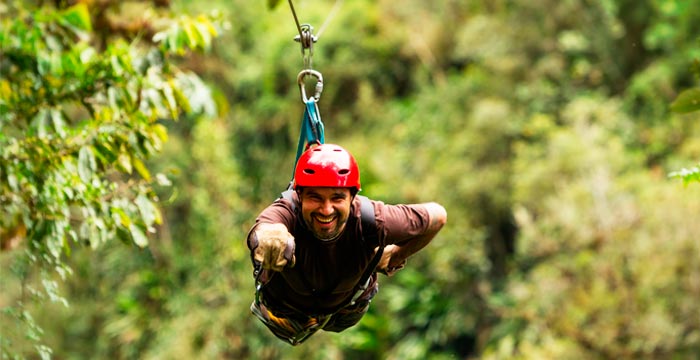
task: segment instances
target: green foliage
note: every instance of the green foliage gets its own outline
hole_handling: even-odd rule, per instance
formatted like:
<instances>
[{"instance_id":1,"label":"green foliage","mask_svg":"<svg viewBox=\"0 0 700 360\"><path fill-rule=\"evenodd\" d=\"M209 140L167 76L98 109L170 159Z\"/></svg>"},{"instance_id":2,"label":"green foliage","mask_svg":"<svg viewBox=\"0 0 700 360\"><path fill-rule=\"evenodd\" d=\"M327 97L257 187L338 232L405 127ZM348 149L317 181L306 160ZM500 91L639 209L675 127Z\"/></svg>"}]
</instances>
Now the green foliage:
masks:
<instances>
[{"instance_id":1,"label":"green foliage","mask_svg":"<svg viewBox=\"0 0 700 360\"><path fill-rule=\"evenodd\" d=\"M686 113L695 111L700 110L700 89L691 89L681 92L671 105L671 110L675 112L682 113Z\"/></svg>"},{"instance_id":2,"label":"green foliage","mask_svg":"<svg viewBox=\"0 0 700 360\"><path fill-rule=\"evenodd\" d=\"M315 46L313 67L324 74L324 92L319 103L328 142L341 143L354 153L362 168L363 193L388 203L438 201L447 207L449 221L440 235L393 278L380 277L380 291L360 324L340 334L320 332L301 347L291 347L276 339L248 311L254 293L249 256L243 240L257 213L286 187L293 163L303 106L295 79L302 65L294 20L283 1L251 2L242 0L201 2L183 0L171 3L178 14L193 14L216 6L231 25L216 31L222 38L208 45L202 32L210 31L209 25L187 26L201 17L176 16L171 30L144 28L125 43L95 25L85 34L99 34L101 45L89 45L97 55L118 49L163 59L162 77L179 72L178 66L195 68L215 90L206 90L195 76L185 104L174 89L171 98L180 109L173 114L166 92L160 95L161 106L137 107L141 111L163 111L156 123L167 129L168 141L160 144L160 157L131 150L150 173L152 186L165 173L173 187L155 186L145 195L161 216L144 217L148 202L129 196L133 223L140 221L149 247L127 247L108 240L94 250L69 243L73 254L63 260L74 272L57 291L28 260L12 262L13 277L3 277L1 301L21 299L32 318L24 332L41 335L43 342L2 345L25 354L39 353L41 344L61 358L447 359L452 358L691 358L700 350L698 292L697 227L697 188L683 188L663 174L700 158L698 112L672 113L672 103L682 89L693 89L700 9L691 1L473 1L343 2ZM130 175L118 158L104 160L80 150L70 154L78 181L112 162L109 179L119 185L148 183L132 163ZM294 2L301 22L323 25L336 2ZM62 111L66 139L78 126L95 120L79 102ZM49 297L50 289L71 302L33 306L32 297ZM138 2L124 2L115 16L139 18L152 10L124 11ZM163 38L154 53L140 50L158 31ZM214 120L185 115L215 108L223 109ZM50 110L46 110L44 132L58 138ZM181 58L179 49L205 50L208 56ZM126 111L131 103L118 93L115 113ZM127 81L112 85L125 93L142 85ZM7 239L22 238L22 226L2 235ZM683 95L682 108L692 108L693 96ZM698 176L694 166L676 176ZM144 225L150 221L158 233L150 233ZM42 67L51 71L51 56ZM164 121L176 116L187 121Z\"/></svg>"},{"instance_id":3,"label":"green foliage","mask_svg":"<svg viewBox=\"0 0 700 360\"><path fill-rule=\"evenodd\" d=\"M687 169L685 168L678 171L671 172L669 175L670 177L682 179L685 185L691 182L696 182L700 181L700 167L696 166L697 167L692 167Z\"/></svg>"},{"instance_id":4,"label":"green foliage","mask_svg":"<svg viewBox=\"0 0 700 360\"><path fill-rule=\"evenodd\" d=\"M154 186L168 184L164 175L151 173L145 161L162 149L167 137L166 120L177 120L185 114L203 113L207 90L197 77L173 66L171 56L184 54L186 49L207 50L217 32L212 18L184 18L163 25L163 30L154 36L154 45L143 46L137 41L115 40L100 50L92 44L92 23L88 6L81 3L65 9L41 8L31 12L22 8L4 8L5 14L0 33L0 166L0 226L3 249L8 250L25 243L31 266L52 268L63 277L70 271L63 259L74 246L83 244L94 249L115 238L142 247L148 246L148 236L163 222ZM45 273L41 280L49 300L65 302L56 292L56 283ZM32 332L34 327L30 317L24 315L16 318L24 321ZM22 303L18 301L18 308L8 307L9 311L25 314ZM3 353L12 353L9 340L3 339Z\"/></svg>"},{"instance_id":5,"label":"green foliage","mask_svg":"<svg viewBox=\"0 0 700 360\"><path fill-rule=\"evenodd\" d=\"M697 113L700 109L700 88L696 87L682 91L673 102L671 105L671 110L677 113L689 113L693 112ZM686 185L692 182L700 182L700 169L697 167L693 167L688 169L684 168L678 171L671 172L669 176L673 178L678 178L683 180ZM693 70L697 78L700 78L700 59L695 59Z\"/></svg>"},{"instance_id":6,"label":"green foliage","mask_svg":"<svg viewBox=\"0 0 700 360\"><path fill-rule=\"evenodd\" d=\"M522 206L515 213L521 229L520 250L516 260L524 271L510 282L506 301L493 302L501 315L511 320L497 326L498 342L488 348L487 358L647 358L686 354L687 349L695 349L700 345L692 334L698 327L698 307L690 305L688 295L698 292L687 282L699 275L695 262L684 255L696 250L697 244L692 235L698 229L691 217L684 216L696 212L695 191L689 196L638 173L627 156L622 157L616 128L626 126L626 115L594 99L580 99L565 109L566 119L576 123L550 131L546 141L538 144L519 144L517 172L526 172L538 157L547 154L546 166L559 176L554 177L544 172L516 179L517 201ZM608 117L595 116L602 110ZM516 319L520 326L509 328ZM551 149L543 152L542 145Z\"/></svg>"}]
</instances>

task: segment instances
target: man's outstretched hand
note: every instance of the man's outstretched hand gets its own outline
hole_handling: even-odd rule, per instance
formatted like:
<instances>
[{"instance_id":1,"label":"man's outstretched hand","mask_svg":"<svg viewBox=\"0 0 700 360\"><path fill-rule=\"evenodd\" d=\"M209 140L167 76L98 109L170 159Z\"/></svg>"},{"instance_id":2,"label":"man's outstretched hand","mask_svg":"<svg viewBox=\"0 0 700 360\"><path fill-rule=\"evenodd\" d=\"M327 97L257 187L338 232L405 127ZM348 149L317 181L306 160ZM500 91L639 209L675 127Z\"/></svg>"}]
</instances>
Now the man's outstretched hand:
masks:
<instances>
[{"instance_id":1,"label":"man's outstretched hand","mask_svg":"<svg viewBox=\"0 0 700 360\"><path fill-rule=\"evenodd\" d=\"M283 270L286 266L293 267L295 263L295 258L294 254L295 246L294 238L283 224L278 224L261 223L256 229L253 234L256 238L258 243L254 250L254 260L262 265L262 269L267 269L278 272Z\"/></svg>"},{"instance_id":2,"label":"man's outstretched hand","mask_svg":"<svg viewBox=\"0 0 700 360\"><path fill-rule=\"evenodd\" d=\"M401 257L397 254L400 248L399 246L391 244L385 247L381 258L376 268L377 272L384 274L388 276L392 276L398 271L404 268L406 263L406 259ZM377 248L375 252L379 249Z\"/></svg>"}]
</instances>

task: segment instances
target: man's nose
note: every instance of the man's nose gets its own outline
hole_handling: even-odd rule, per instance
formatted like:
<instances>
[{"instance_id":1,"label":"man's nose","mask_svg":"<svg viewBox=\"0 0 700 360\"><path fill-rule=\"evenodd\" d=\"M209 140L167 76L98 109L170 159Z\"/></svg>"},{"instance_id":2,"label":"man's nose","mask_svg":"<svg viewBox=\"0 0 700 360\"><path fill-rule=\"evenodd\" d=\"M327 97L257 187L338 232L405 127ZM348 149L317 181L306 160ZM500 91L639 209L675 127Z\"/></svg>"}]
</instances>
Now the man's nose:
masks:
<instances>
[{"instance_id":1,"label":"man's nose","mask_svg":"<svg viewBox=\"0 0 700 360\"><path fill-rule=\"evenodd\" d=\"M327 201L323 201L320 208L320 213L322 213L324 215L331 215L333 212L334 211L333 206L330 200L325 200Z\"/></svg>"}]
</instances>

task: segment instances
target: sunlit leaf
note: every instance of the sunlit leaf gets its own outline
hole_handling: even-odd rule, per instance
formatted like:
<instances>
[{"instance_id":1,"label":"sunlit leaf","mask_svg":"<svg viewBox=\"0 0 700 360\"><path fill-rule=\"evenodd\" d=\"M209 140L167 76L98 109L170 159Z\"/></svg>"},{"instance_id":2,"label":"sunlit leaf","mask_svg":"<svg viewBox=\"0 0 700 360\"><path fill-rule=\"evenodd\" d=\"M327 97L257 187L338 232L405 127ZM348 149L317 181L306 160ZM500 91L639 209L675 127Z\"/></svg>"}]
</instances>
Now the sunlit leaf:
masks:
<instances>
[{"instance_id":1,"label":"sunlit leaf","mask_svg":"<svg viewBox=\"0 0 700 360\"><path fill-rule=\"evenodd\" d=\"M55 132L60 136L58 137L64 138L66 134L65 127L64 117L62 112L60 110L56 109L51 109L50 114L51 118Z\"/></svg>"},{"instance_id":2,"label":"sunlit leaf","mask_svg":"<svg viewBox=\"0 0 700 360\"><path fill-rule=\"evenodd\" d=\"M76 54L63 54L61 57L61 66L64 72L69 73L75 73L78 75L82 75L85 67L78 63L78 58Z\"/></svg>"},{"instance_id":3,"label":"sunlit leaf","mask_svg":"<svg viewBox=\"0 0 700 360\"><path fill-rule=\"evenodd\" d=\"M141 160L135 157L132 157L131 161L134 167L141 177L143 177L146 181L150 181L151 177L150 173L144 164Z\"/></svg>"},{"instance_id":4,"label":"sunlit leaf","mask_svg":"<svg viewBox=\"0 0 700 360\"><path fill-rule=\"evenodd\" d=\"M113 54L110 58L110 63L114 72L118 75L122 75L124 73L124 69L120 60L119 56Z\"/></svg>"},{"instance_id":5,"label":"sunlit leaf","mask_svg":"<svg viewBox=\"0 0 700 360\"><path fill-rule=\"evenodd\" d=\"M119 153L117 161L119 168L126 172L126 173L131 174L133 170L131 159L131 157L128 153L122 152L120 153Z\"/></svg>"},{"instance_id":6,"label":"sunlit leaf","mask_svg":"<svg viewBox=\"0 0 700 360\"><path fill-rule=\"evenodd\" d=\"M213 28L203 23L195 23L194 25L197 31L196 32L199 36L198 40L201 48L208 51L211 47L212 39L213 38L212 33Z\"/></svg>"},{"instance_id":7,"label":"sunlit leaf","mask_svg":"<svg viewBox=\"0 0 700 360\"><path fill-rule=\"evenodd\" d=\"M202 42L201 36L198 32L194 24L190 22L185 23L183 27L188 40L187 43L190 48L195 48L201 44Z\"/></svg>"},{"instance_id":8,"label":"sunlit leaf","mask_svg":"<svg viewBox=\"0 0 700 360\"><path fill-rule=\"evenodd\" d=\"M166 100L165 104L170 113L171 119L178 119L178 104L176 100L172 85L169 83L163 83L161 91L162 96Z\"/></svg>"},{"instance_id":9,"label":"sunlit leaf","mask_svg":"<svg viewBox=\"0 0 700 360\"><path fill-rule=\"evenodd\" d=\"M173 80L168 83L171 85L170 88L175 99L178 105L182 108L184 112L188 113L192 111L189 98L185 95L181 89Z\"/></svg>"},{"instance_id":10,"label":"sunlit leaf","mask_svg":"<svg viewBox=\"0 0 700 360\"><path fill-rule=\"evenodd\" d=\"M37 54L37 69L40 75L46 75L50 73L51 67L51 61L50 54L46 52L42 51Z\"/></svg>"},{"instance_id":11,"label":"sunlit leaf","mask_svg":"<svg viewBox=\"0 0 700 360\"><path fill-rule=\"evenodd\" d=\"M130 234L131 232L132 239L136 245L143 248L144 247L148 246L148 240L145 234L141 228L134 224L132 224L129 228Z\"/></svg>"},{"instance_id":12,"label":"sunlit leaf","mask_svg":"<svg viewBox=\"0 0 700 360\"><path fill-rule=\"evenodd\" d=\"M152 225L160 222L160 215L157 209L154 205L152 201L142 194L141 194L134 200L144 221L147 227L151 227Z\"/></svg>"},{"instance_id":13,"label":"sunlit leaf","mask_svg":"<svg viewBox=\"0 0 700 360\"><path fill-rule=\"evenodd\" d=\"M91 181L95 167L95 161L94 154L91 147L86 146L80 149L79 153L78 164L78 174L80 178L84 183L88 183Z\"/></svg>"},{"instance_id":14,"label":"sunlit leaf","mask_svg":"<svg viewBox=\"0 0 700 360\"><path fill-rule=\"evenodd\" d=\"M11 190L15 192L19 192L20 191L19 184L17 176L13 173L9 173L8 175L7 173L7 178L8 186L9 184Z\"/></svg>"},{"instance_id":15,"label":"sunlit leaf","mask_svg":"<svg viewBox=\"0 0 700 360\"><path fill-rule=\"evenodd\" d=\"M157 181L158 185L165 186L170 186L173 184L172 183L168 177L165 174L159 173L157 174L156 175L156 183Z\"/></svg>"},{"instance_id":16,"label":"sunlit leaf","mask_svg":"<svg viewBox=\"0 0 700 360\"><path fill-rule=\"evenodd\" d=\"M87 5L81 2L63 11L61 15L63 19L71 25L78 29L86 31L91 31L92 29L89 11Z\"/></svg>"},{"instance_id":17,"label":"sunlit leaf","mask_svg":"<svg viewBox=\"0 0 700 360\"><path fill-rule=\"evenodd\" d=\"M112 109L115 113L118 113L120 109L119 95L119 91L117 88L113 87L109 87L107 90L108 100L109 98L109 104Z\"/></svg>"},{"instance_id":18,"label":"sunlit leaf","mask_svg":"<svg viewBox=\"0 0 700 360\"><path fill-rule=\"evenodd\" d=\"M118 223L121 227L128 228L131 226L132 222L129 216L125 213L123 209L118 207L111 207L110 210L112 214L114 221Z\"/></svg>"},{"instance_id":19,"label":"sunlit leaf","mask_svg":"<svg viewBox=\"0 0 700 360\"><path fill-rule=\"evenodd\" d=\"M64 73L63 68L62 55L58 52L52 52L50 55L50 72L52 75L59 76L63 74Z\"/></svg>"},{"instance_id":20,"label":"sunlit leaf","mask_svg":"<svg viewBox=\"0 0 700 360\"><path fill-rule=\"evenodd\" d=\"M678 113L686 113L695 111L700 110L700 88L694 88L681 92L679 95L671 105L671 110Z\"/></svg>"},{"instance_id":21,"label":"sunlit leaf","mask_svg":"<svg viewBox=\"0 0 700 360\"><path fill-rule=\"evenodd\" d=\"M682 179L685 185L691 182L700 182L700 166L696 167L684 168L678 171L673 172L669 174L669 177Z\"/></svg>"},{"instance_id":22,"label":"sunlit leaf","mask_svg":"<svg viewBox=\"0 0 700 360\"><path fill-rule=\"evenodd\" d=\"M151 129L156 136L163 142L167 141L168 137L168 132L166 127L161 124L156 123L151 126Z\"/></svg>"},{"instance_id":23,"label":"sunlit leaf","mask_svg":"<svg viewBox=\"0 0 700 360\"><path fill-rule=\"evenodd\" d=\"M50 116L47 109L41 109L36 115L33 120L31 125L35 130L37 135L41 138L47 137L48 133L47 129L49 128L49 118Z\"/></svg>"}]
</instances>

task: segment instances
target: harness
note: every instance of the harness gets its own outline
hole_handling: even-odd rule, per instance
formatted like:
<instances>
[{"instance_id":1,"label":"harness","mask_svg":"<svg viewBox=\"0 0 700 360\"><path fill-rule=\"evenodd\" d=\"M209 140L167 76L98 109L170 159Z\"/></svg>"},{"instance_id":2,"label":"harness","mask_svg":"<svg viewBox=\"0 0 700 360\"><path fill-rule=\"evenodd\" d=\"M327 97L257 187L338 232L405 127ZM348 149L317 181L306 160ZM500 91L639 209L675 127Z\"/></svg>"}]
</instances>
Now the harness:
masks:
<instances>
[{"instance_id":1,"label":"harness","mask_svg":"<svg viewBox=\"0 0 700 360\"><path fill-rule=\"evenodd\" d=\"M315 319L312 326L301 330L293 336L283 338L294 346L304 341L315 332L324 327L333 316L341 310L350 306L353 306L360 297L368 288L370 284L372 275L382 257L384 248L380 245L378 250L365 269L351 297L347 300L334 311L328 314L316 315L309 316ZM367 197L361 195L357 195L360 200L360 206L362 230L362 237L365 243L373 243L377 242L378 236L374 208L371 202ZM254 275L256 280L255 303L260 308L264 303L262 296L262 289L267 282L260 281L260 278L263 272L260 263L254 262ZM281 193L281 198L288 200L292 205L292 210L296 212L296 205L293 199L293 190L289 189ZM268 319L259 311L253 310L253 312L262 322L267 323ZM298 313L304 313L286 304Z\"/></svg>"}]
</instances>

